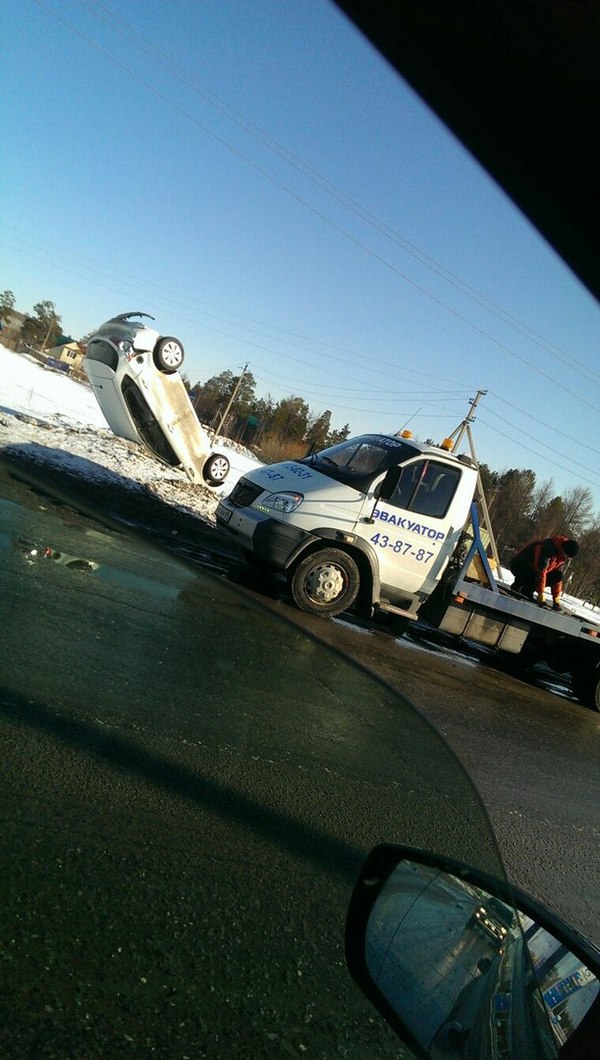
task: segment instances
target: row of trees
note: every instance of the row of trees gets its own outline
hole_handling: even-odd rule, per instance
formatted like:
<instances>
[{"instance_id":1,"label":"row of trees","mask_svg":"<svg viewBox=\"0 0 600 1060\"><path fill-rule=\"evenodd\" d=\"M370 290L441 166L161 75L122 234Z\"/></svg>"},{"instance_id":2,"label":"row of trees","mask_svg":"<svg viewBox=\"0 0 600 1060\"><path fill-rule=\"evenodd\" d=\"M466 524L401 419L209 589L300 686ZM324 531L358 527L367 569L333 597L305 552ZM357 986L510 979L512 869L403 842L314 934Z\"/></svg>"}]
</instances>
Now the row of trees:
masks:
<instances>
[{"instance_id":1,"label":"row of trees","mask_svg":"<svg viewBox=\"0 0 600 1060\"><path fill-rule=\"evenodd\" d=\"M34 305L32 314L25 317L19 333L19 339L23 344L45 349L50 349L58 344L62 336L61 319L53 302L49 300L44 300ZM3 325L9 322L12 313L15 307L15 296L11 290L6 290L0 293L0 321Z\"/></svg>"},{"instance_id":2,"label":"row of trees","mask_svg":"<svg viewBox=\"0 0 600 1060\"><path fill-rule=\"evenodd\" d=\"M316 449L335 444L349 436L350 428L347 423L339 431L331 428L331 409L319 414L312 411L306 401L300 396L291 395L276 402L270 396L258 398L255 393L256 383L252 373L246 370L237 376L228 370L208 379L204 384L196 383L193 387L185 380L199 419L233 439L260 450L261 457L267 462L279 459L292 458L302 455L310 448Z\"/></svg>"},{"instance_id":3,"label":"row of trees","mask_svg":"<svg viewBox=\"0 0 600 1060\"><path fill-rule=\"evenodd\" d=\"M581 549L576 559L570 564L566 578L567 592L600 605L600 516L595 512L592 494L589 488L575 485L558 496L551 479L537 484L535 472L530 469L511 469L496 473L483 463L480 470L498 550L502 564L508 566L511 556L524 544L533 539L563 534L578 540Z\"/></svg>"}]
</instances>

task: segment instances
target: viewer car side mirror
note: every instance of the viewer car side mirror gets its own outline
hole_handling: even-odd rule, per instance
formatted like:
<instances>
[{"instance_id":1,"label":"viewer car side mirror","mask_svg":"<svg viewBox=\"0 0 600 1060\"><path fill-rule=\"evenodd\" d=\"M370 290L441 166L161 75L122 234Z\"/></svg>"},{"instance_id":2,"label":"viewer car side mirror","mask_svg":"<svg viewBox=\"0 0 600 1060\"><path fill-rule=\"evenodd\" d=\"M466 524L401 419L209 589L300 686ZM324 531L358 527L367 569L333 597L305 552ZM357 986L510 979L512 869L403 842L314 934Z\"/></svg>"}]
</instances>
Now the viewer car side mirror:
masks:
<instances>
[{"instance_id":1,"label":"viewer car side mirror","mask_svg":"<svg viewBox=\"0 0 600 1060\"><path fill-rule=\"evenodd\" d=\"M526 895L503 882L460 863L408 847L382 845L371 851L355 886L348 911L345 940L347 965L357 984L417 1056L434 1058L502 1056L508 1058L579 1060L596 1057L600 1024L600 953L580 935Z\"/></svg>"}]
</instances>

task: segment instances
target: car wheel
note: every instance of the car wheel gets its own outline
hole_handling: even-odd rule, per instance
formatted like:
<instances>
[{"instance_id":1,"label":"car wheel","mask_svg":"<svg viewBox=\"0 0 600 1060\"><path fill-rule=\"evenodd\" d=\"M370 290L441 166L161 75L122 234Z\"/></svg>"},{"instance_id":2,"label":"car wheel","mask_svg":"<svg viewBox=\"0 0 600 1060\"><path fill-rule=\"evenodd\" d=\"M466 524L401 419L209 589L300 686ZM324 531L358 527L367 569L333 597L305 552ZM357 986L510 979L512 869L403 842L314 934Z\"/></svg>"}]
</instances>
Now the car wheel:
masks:
<instances>
[{"instance_id":1,"label":"car wheel","mask_svg":"<svg viewBox=\"0 0 600 1060\"><path fill-rule=\"evenodd\" d=\"M301 561L291 573L290 582L290 590L295 603L303 611L328 617L332 617L348 609L355 602L360 586L360 578L358 568L353 558L348 554L338 549L328 548L311 554Z\"/></svg>"},{"instance_id":2,"label":"car wheel","mask_svg":"<svg viewBox=\"0 0 600 1060\"><path fill-rule=\"evenodd\" d=\"M170 374L179 370L184 360L184 350L182 345L177 338L167 336L163 337L158 340L154 349L154 361L157 368L161 371Z\"/></svg>"},{"instance_id":3,"label":"car wheel","mask_svg":"<svg viewBox=\"0 0 600 1060\"><path fill-rule=\"evenodd\" d=\"M216 486L221 484L226 479L230 469L230 463L227 457L221 454L212 454L206 462L203 468L203 476L207 484Z\"/></svg>"}]
</instances>

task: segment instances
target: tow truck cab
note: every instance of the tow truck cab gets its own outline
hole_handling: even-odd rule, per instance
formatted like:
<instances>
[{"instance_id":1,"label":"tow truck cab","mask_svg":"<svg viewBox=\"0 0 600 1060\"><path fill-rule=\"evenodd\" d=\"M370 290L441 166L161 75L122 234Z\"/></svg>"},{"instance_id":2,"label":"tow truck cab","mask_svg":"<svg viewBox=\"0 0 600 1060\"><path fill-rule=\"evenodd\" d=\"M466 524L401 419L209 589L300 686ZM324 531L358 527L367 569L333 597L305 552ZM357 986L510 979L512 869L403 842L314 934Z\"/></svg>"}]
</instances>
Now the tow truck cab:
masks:
<instances>
[{"instance_id":1,"label":"tow truck cab","mask_svg":"<svg viewBox=\"0 0 600 1060\"><path fill-rule=\"evenodd\" d=\"M402 437L366 433L296 461L287 461L262 467L243 477L217 508L217 524L234 537L248 558L266 568L289 573L292 595L304 610L331 615L347 609L356 599L366 612L376 607L413 615L435 587L456 547L470 509L477 482L477 471L469 457L452 455L449 443L436 446L417 443L407 431Z\"/></svg>"}]
</instances>

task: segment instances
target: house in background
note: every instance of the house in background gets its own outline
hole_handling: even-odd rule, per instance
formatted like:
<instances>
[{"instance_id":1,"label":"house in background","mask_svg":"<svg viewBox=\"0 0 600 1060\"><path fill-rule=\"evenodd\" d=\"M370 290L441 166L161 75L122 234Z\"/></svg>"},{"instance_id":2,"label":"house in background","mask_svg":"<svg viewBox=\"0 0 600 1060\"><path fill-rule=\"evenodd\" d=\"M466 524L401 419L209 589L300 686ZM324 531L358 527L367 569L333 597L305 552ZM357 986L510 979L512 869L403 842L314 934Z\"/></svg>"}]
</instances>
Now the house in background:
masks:
<instances>
[{"instance_id":1,"label":"house in background","mask_svg":"<svg viewBox=\"0 0 600 1060\"><path fill-rule=\"evenodd\" d=\"M0 344L17 352L22 352L32 356L47 367L60 370L71 374L83 381L87 382L83 368L83 359L85 355L85 345L80 344L67 335L59 335L55 346L50 349L38 348L25 342L22 332L24 324L29 315L13 309L5 312L0 328Z\"/></svg>"},{"instance_id":2,"label":"house in background","mask_svg":"<svg viewBox=\"0 0 600 1060\"><path fill-rule=\"evenodd\" d=\"M55 366L60 366L62 370L69 370L77 372L82 369L82 364L85 350L77 342L66 336L60 336L58 345L48 350L44 351L47 358L50 363L55 362Z\"/></svg>"}]
</instances>

